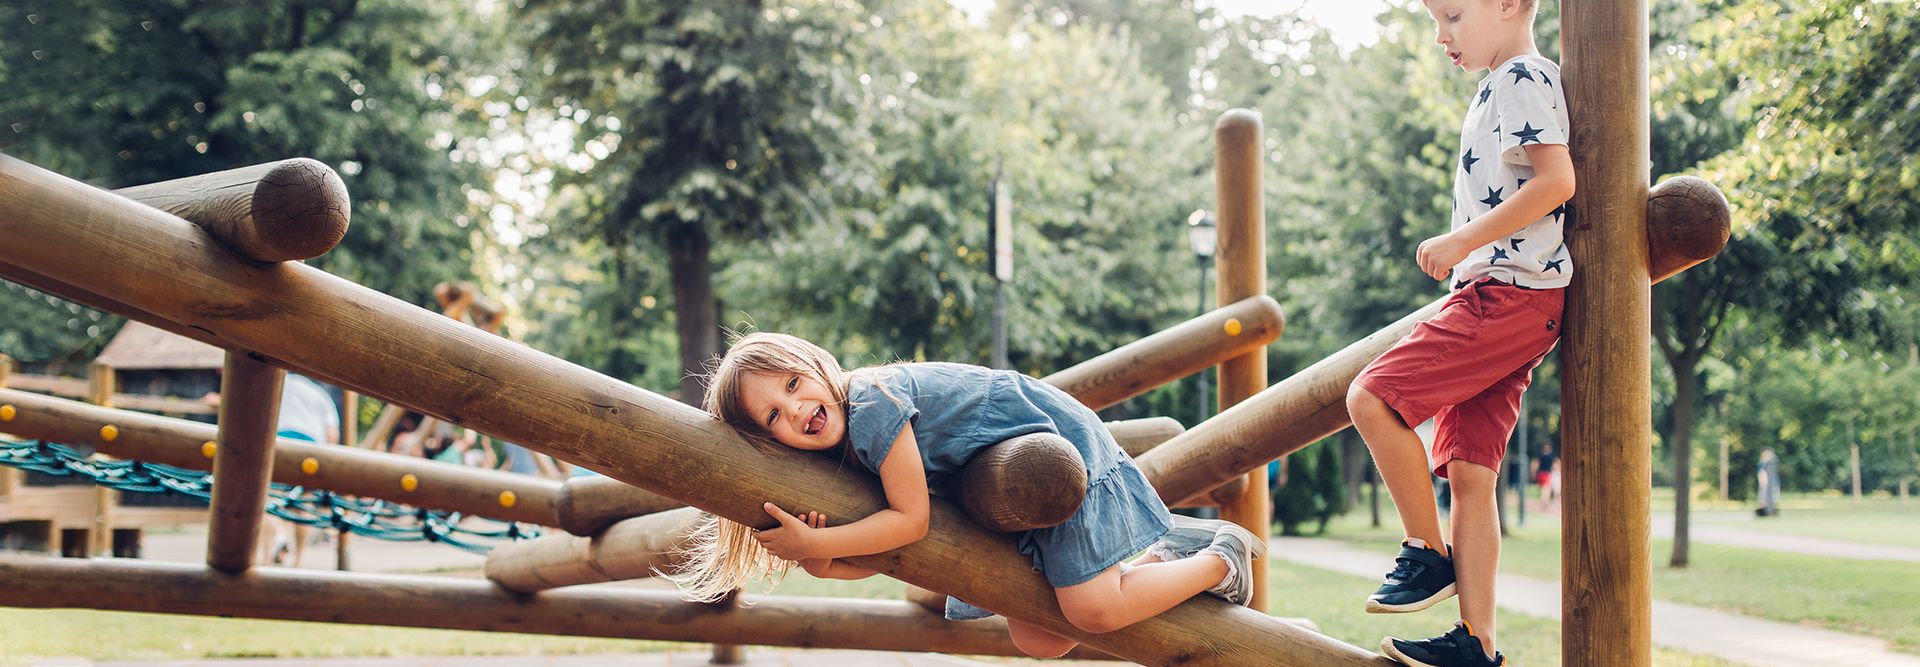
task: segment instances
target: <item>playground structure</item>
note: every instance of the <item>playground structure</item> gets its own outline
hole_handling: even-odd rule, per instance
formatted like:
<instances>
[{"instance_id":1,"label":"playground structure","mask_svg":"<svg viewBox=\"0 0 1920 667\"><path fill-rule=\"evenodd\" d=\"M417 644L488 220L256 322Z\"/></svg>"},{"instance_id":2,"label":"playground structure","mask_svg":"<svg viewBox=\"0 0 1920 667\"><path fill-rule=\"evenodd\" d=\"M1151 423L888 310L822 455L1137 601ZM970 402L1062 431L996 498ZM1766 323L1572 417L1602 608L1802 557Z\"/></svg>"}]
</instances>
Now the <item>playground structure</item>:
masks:
<instances>
[{"instance_id":1,"label":"playground structure","mask_svg":"<svg viewBox=\"0 0 1920 667\"><path fill-rule=\"evenodd\" d=\"M807 453L758 449L698 410L463 325L295 262L320 245L275 243L275 227L303 237L341 237L266 220L256 212L336 210L344 234L344 188L337 204L245 205L247 224L182 218L0 155L0 276L230 350L219 430L166 434L122 413L73 414L66 438L97 446L163 440L217 452L212 547L247 540L257 528L267 478L317 475L346 492L496 516L524 510L533 522L582 528L586 550L626 560L659 553L645 541L672 527L667 505L687 504L749 525L767 526L762 501L850 518L885 507L877 481L833 474L836 464ZM1688 180L1647 191L1645 3L1577 3L1564 8L1565 61L1580 187L1568 236L1583 271L1568 294L1563 360L1566 491L1564 654L1567 664L1647 665L1650 661L1650 569L1647 563L1649 286L1714 254L1726 238L1726 208L1711 186ZM587 564L581 541L553 541L542 551L562 554L505 582L253 568L244 552L209 549L209 567L0 556L0 605L70 607L691 641L1011 654L1002 622L949 623L909 602L758 597L747 607L690 604L669 593L591 587L544 590L572 569L608 575L606 564ZM1260 535L1266 532L1264 464L1345 427L1344 391L1358 370L1438 306L1429 306L1276 385L1265 387L1264 346L1280 334L1279 305L1265 295L1258 116L1231 110L1217 124L1221 309L1046 378L1096 409L1222 362L1221 414L1140 454L1141 468L1169 502L1207 496ZM1073 638L1109 654L1145 664L1383 665L1376 655L1257 612L1202 595L1154 619L1103 635L1081 632L1063 620L1050 590L1003 535L985 530L945 500L935 499L929 537L899 550L850 560L920 587L953 595ZM497 480L452 481L414 458L405 470L324 462L320 456L368 453L270 440L274 391L280 368L306 373L599 471L652 495L605 500L618 485L520 481L511 499ZM0 431L19 433L55 413L98 409L37 403L5 392ZM245 184L235 173L285 173L267 165L211 175ZM602 508L593 520L557 518L562 509ZM161 267L193 267L160 281L141 274ZM1246 480L1239 494L1209 493L1232 480ZM320 184L294 190L325 198L337 189Z\"/></svg>"}]
</instances>

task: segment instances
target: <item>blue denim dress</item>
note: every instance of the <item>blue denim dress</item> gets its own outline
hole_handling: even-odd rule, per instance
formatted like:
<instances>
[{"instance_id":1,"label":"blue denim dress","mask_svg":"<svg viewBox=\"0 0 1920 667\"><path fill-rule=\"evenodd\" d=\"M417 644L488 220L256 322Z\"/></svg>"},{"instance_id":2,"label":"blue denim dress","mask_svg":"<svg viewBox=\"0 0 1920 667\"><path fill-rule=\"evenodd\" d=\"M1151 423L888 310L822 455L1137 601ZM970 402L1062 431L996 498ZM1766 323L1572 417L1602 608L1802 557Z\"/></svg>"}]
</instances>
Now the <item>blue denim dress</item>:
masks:
<instances>
[{"instance_id":1,"label":"blue denim dress","mask_svg":"<svg viewBox=\"0 0 1920 667\"><path fill-rule=\"evenodd\" d=\"M855 371L849 383L848 425L851 451L862 464L876 474L901 430L911 424L924 463L929 489L946 495L964 464L978 451L1007 439L1038 432L1057 433L1073 444L1082 456L1089 476L1087 495L1077 512L1060 525L1014 534L1019 549L1055 589L1084 583L1153 544L1172 527L1169 512L1149 483L1092 411L1060 389L1019 373L951 363L911 363ZM951 620L987 618L991 613L950 597L945 614Z\"/></svg>"}]
</instances>

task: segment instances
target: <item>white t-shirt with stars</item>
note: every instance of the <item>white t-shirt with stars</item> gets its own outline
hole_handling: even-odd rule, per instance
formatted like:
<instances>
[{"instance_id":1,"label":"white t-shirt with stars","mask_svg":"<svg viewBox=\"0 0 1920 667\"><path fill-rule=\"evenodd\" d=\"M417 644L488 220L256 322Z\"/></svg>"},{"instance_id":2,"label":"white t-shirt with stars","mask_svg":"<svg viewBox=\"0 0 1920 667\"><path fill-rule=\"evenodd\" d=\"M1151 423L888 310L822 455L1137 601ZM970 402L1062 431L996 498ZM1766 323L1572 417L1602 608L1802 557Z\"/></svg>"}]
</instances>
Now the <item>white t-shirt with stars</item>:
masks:
<instances>
[{"instance_id":1,"label":"white t-shirt with stars","mask_svg":"<svg viewBox=\"0 0 1920 667\"><path fill-rule=\"evenodd\" d=\"M1483 215L1514 194L1535 172L1523 145L1568 143L1569 122L1557 64L1539 55L1521 55L1504 62L1480 82L1465 118L1456 166L1452 228L1456 229ZM1527 288L1555 288L1567 286L1574 270L1561 234L1567 207L1563 204L1551 213L1491 245L1470 251L1467 258L1453 268L1451 285L1456 289L1486 276Z\"/></svg>"}]
</instances>

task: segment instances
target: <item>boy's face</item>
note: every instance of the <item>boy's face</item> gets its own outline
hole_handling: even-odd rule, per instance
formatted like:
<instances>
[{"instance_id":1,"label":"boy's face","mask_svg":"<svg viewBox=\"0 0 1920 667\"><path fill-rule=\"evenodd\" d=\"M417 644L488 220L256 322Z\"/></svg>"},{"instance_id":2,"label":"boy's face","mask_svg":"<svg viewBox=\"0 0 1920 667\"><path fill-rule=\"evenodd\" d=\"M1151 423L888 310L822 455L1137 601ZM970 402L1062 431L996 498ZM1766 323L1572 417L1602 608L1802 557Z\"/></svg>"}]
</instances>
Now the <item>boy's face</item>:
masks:
<instances>
[{"instance_id":1,"label":"boy's face","mask_svg":"<svg viewBox=\"0 0 1920 667\"><path fill-rule=\"evenodd\" d=\"M1453 63L1467 72L1475 72L1499 65L1494 59L1511 55L1505 51L1512 42L1512 31L1524 26L1523 10L1517 0L1427 0L1426 8L1436 24L1436 41L1442 46Z\"/></svg>"},{"instance_id":2,"label":"boy's face","mask_svg":"<svg viewBox=\"0 0 1920 667\"><path fill-rule=\"evenodd\" d=\"M747 374L739 380L740 404L747 414L761 424L775 441L792 448L806 450L825 450L838 444L845 433L844 412L837 409L838 405L827 386L815 379L798 374L772 374L755 372Z\"/></svg>"}]
</instances>

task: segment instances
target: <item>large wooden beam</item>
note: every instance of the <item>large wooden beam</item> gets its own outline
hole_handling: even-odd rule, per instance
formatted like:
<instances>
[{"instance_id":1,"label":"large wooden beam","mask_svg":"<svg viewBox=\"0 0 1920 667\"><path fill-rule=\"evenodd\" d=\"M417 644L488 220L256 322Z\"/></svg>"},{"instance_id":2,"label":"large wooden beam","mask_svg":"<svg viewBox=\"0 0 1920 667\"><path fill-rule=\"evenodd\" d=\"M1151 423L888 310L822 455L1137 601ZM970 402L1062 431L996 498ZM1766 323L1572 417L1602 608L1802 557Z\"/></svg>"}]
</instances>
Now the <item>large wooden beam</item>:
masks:
<instances>
[{"instance_id":1,"label":"large wooden beam","mask_svg":"<svg viewBox=\"0 0 1920 667\"><path fill-rule=\"evenodd\" d=\"M1265 296L1267 275L1262 177L1265 151L1262 120L1257 112L1234 108L1221 116L1214 127L1218 233L1217 298L1223 304L1241 299ZM1260 393L1267 385L1267 350L1263 344L1219 364L1218 409L1228 409ZM1221 517L1245 527L1261 540L1268 538L1272 521L1271 499L1268 493L1268 473L1266 467L1255 467L1244 474L1245 486L1235 498L1221 500ZM1252 609L1267 611L1267 575L1264 559L1254 560Z\"/></svg>"},{"instance_id":2,"label":"large wooden beam","mask_svg":"<svg viewBox=\"0 0 1920 667\"><path fill-rule=\"evenodd\" d=\"M555 499L561 483L532 476L481 469L418 458L284 439L273 446L272 480L277 482L502 520L555 525ZM77 402L16 390L0 389L0 405L12 406L14 419L0 425L0 431L24 437L91 448L113 456L199 470L210 470L217 450L217 428L208 424L120 410L103 409ZM117 435L111 442L101 437L102 427L112 425Z\"/></svg>"},{"instance_id":3,"label":"large wooden beam","mask_svg":"<svg viewBox=\"0 0 1920 667\"><path fill-rule=\"evenodd\" d=\"M30 608L76 608L336 623L694 642L736 642L745 638L766 645L1018 656L1000 620L959 623L946 621L902 600L861 600L748 595L746 606L728 607L684 602L673 591L597 586L548 591L536 596L514 594L482 579L340 572L261 567L237 577L190 565L146 561L54 559L0 554L0 606Z\"/></svg>"},{"instance_id":4,"label":"large wooden beam","mask_svg":"<svg viewBox=\"0 0 1920 667\"><path fill-rule=\"evenodd\" d=\"M1043 378L1046 382L1067 392L1094 410L1103 409L1224 361L1246 355L1277 339L1284 327L1284 313L1275 299L1262 293L1222 300L1221 307L1182 323Z\"/></svg>"},{"instance_id":5,"label":"large wooden beam","mask_svg":"<svg viewBox=\"0 0 1920 667\"><path fill-rule=\"evenodd\" d=\"M1348 427L1351 423L1344 401L1348 386L1366 365L1412 331L1415 325L1434 316L1445 301L1443 297L1354 343L1138 457L1138 463L1168 503L1188 498ZM1657 190L1646 200L1651 219L1661 221L1645 227L1653 255L1644 275L1656 283L1717 254L1727 238L1728 218L1723 197L1708 183L1696 181L1676 190ZM1676 195L1693 202L1685 205L1670 205Z\"/></svg>"},{"instance_id":6,"label":"large wooden beam","mask_svg":"<svg viewBox=\"0 0 1920 667\"><path fill-rule=\"evenodd\" d=\"M120 189L116 193L183 218L200 226L244 256L263 263L309 259L328 252L342 240L349 224L350 208L348 193L340 177L327 165L304 157Z\"/></svg>"},{"instance_id":7,"label":"large wooden beam","mask_svg":"<svg viewBox=\"0 0 1920 667\"><path fill-rule=\"evenodd\" d=\"M399 396L431 415L580 464L736 521L767 528L774 524L761 507L766 502L844 517L866 516L887 506L876 478L846 474L844 463L811 453L757 447L703 412L297 263L263 265L240 260L210 242L203 231L169 215L0 154L0 239L0 262L63 280L91 294L107 294L299 368L322 368L341 385L380 396ZM1062 618L1053 591L1008 536L987 533L936 497L928 537L898 550L848 560L911 583L946 592L1131 660L1149 664L1232 665L1381 665L1371 652L1290 627L1261 613L1202 595L1147 621L1105 635L1083 632ZM152 267L190 267L161 282L147 277Z\"/></svg>"},{"instance_id":8,"label":"large wooden beam","mask_svg":"<svg viewBox=\"0 0 1920 667\"><path fill-rule=\"evenodd\" d=\"M229 573L241 573L252 567L270 484L269 477L285 372L243 352L229 352L226 356L221 385L217 445L214 470L207 562L213 569Z\"/></svg>"},{"instance_id":9,"label":"large wooden beam","mask_svg":"<svg viewBox=\"0 0 1920 667\"><path fill-rule=\"evenodd\" d=\"M1563 663L1571 665L1645 666L1651 664L1651 573L1649 551L1651 452L1651 288L1645 269L1649 263L1648 208L1640 203L1649 181L1649 16L1646 0L1563 4L1561 33L1565 36L1562 73L1572 128L1570 147L1579 187L1570 205L1567 239L1575 271L1567 293L1560 357L1564 512L1562 546Z\"/></svg>"}]
</instances>

